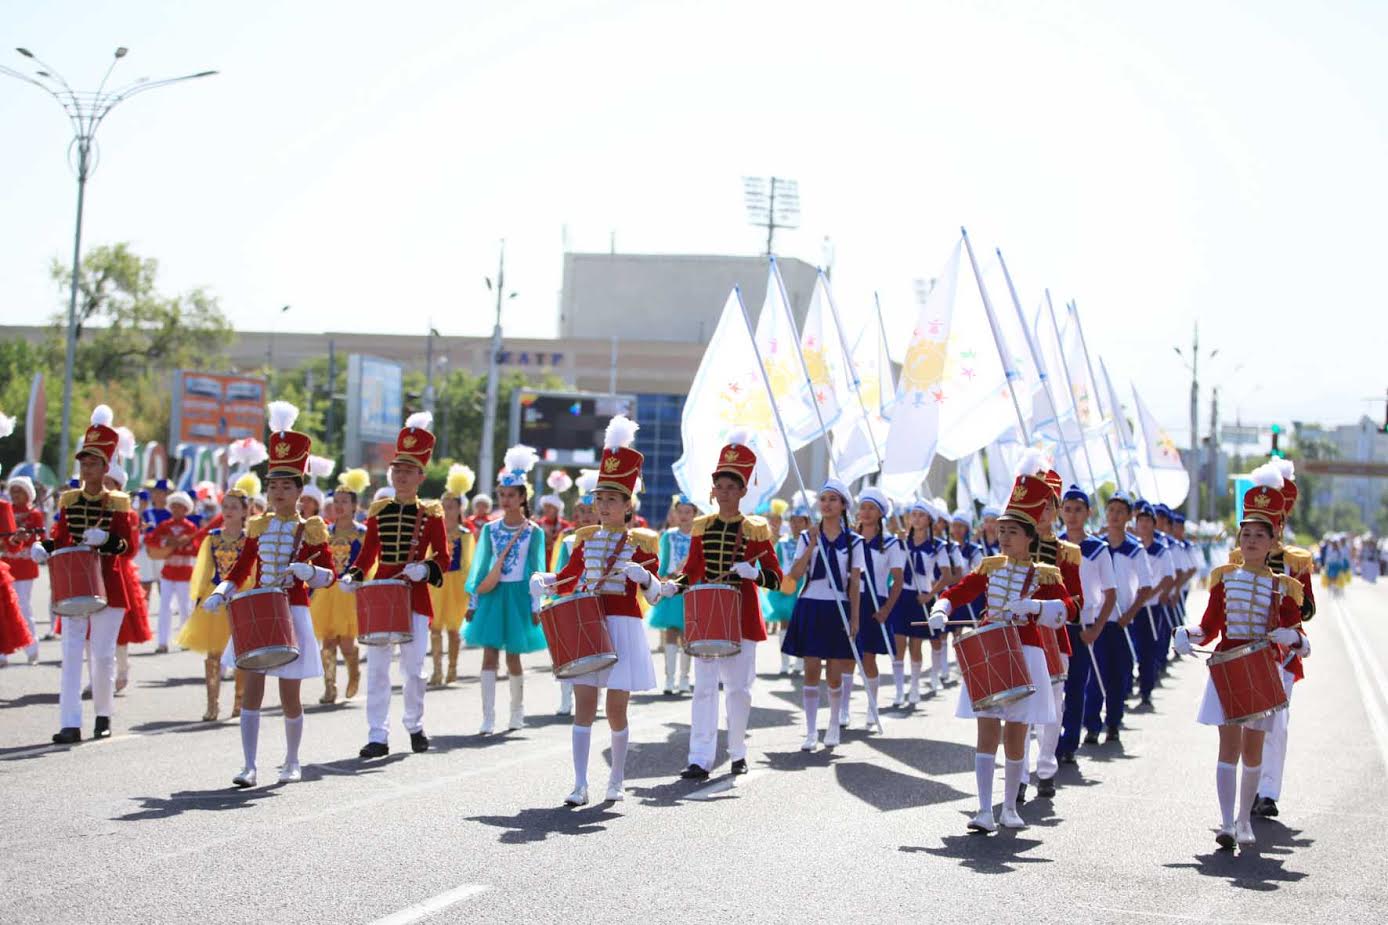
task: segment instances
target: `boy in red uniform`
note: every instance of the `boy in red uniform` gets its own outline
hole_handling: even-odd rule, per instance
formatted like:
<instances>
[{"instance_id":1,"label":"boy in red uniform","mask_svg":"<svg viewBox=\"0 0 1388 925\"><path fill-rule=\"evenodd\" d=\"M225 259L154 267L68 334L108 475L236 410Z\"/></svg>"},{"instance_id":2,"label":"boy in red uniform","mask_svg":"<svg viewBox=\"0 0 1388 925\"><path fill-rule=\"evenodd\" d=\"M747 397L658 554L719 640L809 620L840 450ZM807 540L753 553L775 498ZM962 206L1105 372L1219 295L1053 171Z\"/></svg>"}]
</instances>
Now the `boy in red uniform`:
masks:
<instances>
[{"instance_id":1,"label":"boy in red uniform","mask_svg":"<svg viewBox=\"0 0 1388 925\"><path fill-rule=\"evenodd\" d=\"M200 539L199 528L188 518L193 510L193 502L186 492L176 491L168 496L167 503L170 516L155 526L146 539L152 556L162 560L160 575L160 602L158 619L156 652L163 653L168 651L172 632L172 609L177 603L180 630L191 614L190 582Z\"/></svg>"}]
</instances>

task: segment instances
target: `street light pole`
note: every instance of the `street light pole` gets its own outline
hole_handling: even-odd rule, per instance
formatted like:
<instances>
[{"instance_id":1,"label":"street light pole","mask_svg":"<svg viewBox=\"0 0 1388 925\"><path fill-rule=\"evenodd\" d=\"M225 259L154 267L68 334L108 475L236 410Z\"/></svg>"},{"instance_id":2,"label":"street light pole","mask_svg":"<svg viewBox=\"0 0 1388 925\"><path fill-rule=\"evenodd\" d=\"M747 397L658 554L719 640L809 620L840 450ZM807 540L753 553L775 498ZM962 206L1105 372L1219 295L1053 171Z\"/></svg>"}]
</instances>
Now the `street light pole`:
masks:
<instances>
[{"instance_id":1,"label":"street light pole","mask_svg":"<svg viewBox=\"0 0 1388 925\"><path fill-rule=\"evenodd\" d=\"M58 101L69 118L74 134L69 146L70 158L75 151L74 169L78 179L78 192L66 337L60 461L69 457L69 439L77 330L77 303L80 273L81 247L86 183L95 165L95 134L102 121L118 103L135 95L156 88L216 74L215 70L156 80L142 78L128 85L107 91L106 85L117 63L128 54L128 49L122 46L115 49L112 59L96 91L75 92L58 71L45 63L25 47L15 48L20 55L40 66L33 76L0 64L0 73L36 86Z\"/></svg>"},{"instance_id":2,"label":"street light pole","mask_svg":"<svg viewBox=\"0 0 1388 925\"><path fill-rule=\"evenodd\" d=\"M1190 433L1188 457L1186 463L1189 485L1189 489L1185 505L1187 516L1192 519L1199 519L1199 459L1198 410L1199 390L1198 379L1199 347L1198 322L1195 322L1191 355L1187 368L1191 373L1190 410ZM1220 352L1217 348L1207 354L1207 359L1212 359ZM1180 347L1174 347L1175 352L1185 360L1185 355Z\"/></svg>"},{"instance_id":3,"label":"street light pole","mask_svg":"<svg viewBox=\"0 0 1388 925\"><path fill-rule=\"evenodd\" d=\"M488 288L495 292L495 317L490 349L482 438L479 456L479 491L489 492L494 485L495 469L493 446L494 442L498 394L499 356L502 345L501 315L504 301L516 297L516 292L506 293L504 275L505 242L503 238L500 245L499 267L495 287L489 277L486 281Z\"/></svg>"}]
</instances>

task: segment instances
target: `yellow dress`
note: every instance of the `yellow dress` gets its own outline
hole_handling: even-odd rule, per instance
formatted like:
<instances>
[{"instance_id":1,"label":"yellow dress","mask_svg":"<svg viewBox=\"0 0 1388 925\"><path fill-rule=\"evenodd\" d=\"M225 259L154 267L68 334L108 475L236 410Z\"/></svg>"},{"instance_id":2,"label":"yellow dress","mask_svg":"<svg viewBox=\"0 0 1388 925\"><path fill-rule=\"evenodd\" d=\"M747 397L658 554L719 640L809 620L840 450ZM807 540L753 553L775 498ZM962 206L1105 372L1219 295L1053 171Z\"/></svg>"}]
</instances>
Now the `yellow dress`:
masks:
<instances>
[{"instance_id":1,"label":"yellow dress","mask_svg":"<svg viewBox=\"0 0 1388 925\"><path fill-rule=\"evenodd\" d=\"M331 587L314 590L310 600L310 612L316 636L320 640L339 638L357 639L358 629L355 596L335 583ZM354 562L365 534L364 525L353 523L344 531L335 524L328 536L328 546L333 558L334 575L342 576Z\"/></svg>"},{"instance_id":2,"label":"yellow dress","mask_svg":"<svg viewBox=\"0 0 1388 925\"><path fill-rule=\"evenodd\" d=\"M199 605L234 567L245 541L244 535L235 539L226 536L219 529L211 531L199 550L190 582L190 595L194 605L193 613L182 627L175 641L182 648L213 656L222 656L230 637L230 623L226 608L209 611ZM244 590L255 581L252 575L239 590Z\"/></svg>"},{"instance_id":3,"label":"yellow dress","mask_svg":"<svg viewBox=\"0 0 1388 925\"><path fill-rule=\"evenodd\" d=\"M444 575L442 587L429 587L434 617L431 630L435 632L457 632L461 629L470 601L466 588L466 583L475 547L475 539L471 532L459 524L450 529L450 565Z\"/></svg>"}]
</instances>

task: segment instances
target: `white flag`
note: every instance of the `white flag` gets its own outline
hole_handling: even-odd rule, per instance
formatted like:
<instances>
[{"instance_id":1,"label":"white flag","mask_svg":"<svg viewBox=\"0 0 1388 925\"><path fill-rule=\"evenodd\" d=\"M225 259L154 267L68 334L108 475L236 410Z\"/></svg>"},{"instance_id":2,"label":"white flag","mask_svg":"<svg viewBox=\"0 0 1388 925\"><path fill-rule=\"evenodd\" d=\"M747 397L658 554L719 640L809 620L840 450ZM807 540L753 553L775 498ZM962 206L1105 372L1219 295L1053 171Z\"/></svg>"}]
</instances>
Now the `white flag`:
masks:
<instances>
[{"instance_id":1,"label":"white flag","mask_svg":"<svg viewBox=\"0 0 1388 925\"><path fill-rule=\"evenodd\" d=\"M759 459L741 508L750 514L773 497L784 483L789 467L787 451L776 423L763 377L758 367L739 291L732 290L704 354L684 406L681 425L684 453L672 468L682 492L706 510L713 510L708 498L711 478L729 430L744 428L750 432L749 443Z\"/></svg>"},{"instance_id":2,"label":"white flag","mask_svg":"<svg viewBox=\"0 0 1388 925\"><path fill-rule=\"evenodd\" d=\"M814 401L798 350L799 338L776 261L773 256L769 262L769 272L765 298L756 328L756 340L774 399L779 410L793 450L798 449L819 437L821 433Z\"/></svg>"},{"instance_id":3,"label":"white flag","mask_svg":"<svg viewBox=\"0 0 1388 925\"><path fill-rule=\"evenodd\" d=\"M987 459L989 479L988 503L1000 510L1006 507L1015 481L1015 469L1019 461L1023 449L1015 428L1005 433L987 447Z\"/></svg>"},{"instance_id":4,"label":"white flag","mask_svg":"<svg viewBox=\"0 0 1388 925\"><path fill-rule=\"evenodd\" d=\"M1151 413L1133 386L1132 394L1142 440L1138 456L1138 477L1141 493L1150 500L1175 507L1184 502L1189 492L1189 475L1174 443L1167 432Z\"/></svg>"},{"instance_id":5,"label":"white flag","mask_svg":"<svg viewBox=\"0 0 1388 925\"><path fill-rule=\"evenodd\" d=\"M900 497L914 494L932 463L940 433L940 411L944 396L941 388L946 366L946 352L953 312L962 241L955 246L935 285L921 303L902 367L884 455L882 486L889 496Z\"/></svg>"},{"instance_id":6,"label":"white flag","mask_svg":"<svg viewBox=\"0 0 1388 925\"><path fill-rule=\"evenodd\" d=\"M848 483L879 470L878 457L885 453L892 403L895 399L896 387L892 380L892 369L879 319L875 314L867 314L850 352L852 372L856 374L856 387L858 394L833 429L832 462L837 475Z\"/></svg>"},{"instance_id":7,"label":"white flag","mask_svg":"<svg viewBox=\"0 0 1388 925\"><path fill-rule=\"evenodd\" d=\"M972 518L977 512L973 503L985 504L989 503L989 484L984 471L981 453L975 452L957 461L957 493L958 507L963 510Z\"/></svg>"},{"instance_id":8,"label":"white flag","mask_svg":"<svg viewBox=\"0 0 1388 925\"><path fill-rule=\"evenodd\" d=\"M856 405L856 400L851 393L845 349L825 275L819 272L800 337L801 350L812 388L812 399L818 406L820 417L813 422L816 432L821 421L826 429L831 428Z\"/></svg>"}]
</instances>

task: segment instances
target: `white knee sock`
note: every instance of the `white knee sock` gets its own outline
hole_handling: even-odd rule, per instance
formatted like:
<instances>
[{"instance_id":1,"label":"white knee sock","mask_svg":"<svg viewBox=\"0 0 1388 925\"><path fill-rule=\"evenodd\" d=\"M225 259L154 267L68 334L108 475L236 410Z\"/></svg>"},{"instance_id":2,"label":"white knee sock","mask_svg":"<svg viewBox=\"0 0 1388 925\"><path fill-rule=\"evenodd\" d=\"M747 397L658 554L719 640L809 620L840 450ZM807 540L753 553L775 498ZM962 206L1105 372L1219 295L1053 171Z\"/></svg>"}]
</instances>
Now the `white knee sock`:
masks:
<instances>
[{"instance_id":1,"label":"white knee sock","mask_svg":"<svg viewBox=\"0 0 1388 925\"><path fill-rule=\"evenodd\" d=\"M935 680L942 684L946 678L947 674L947 649L943 644L939 650L932 649L932 668Z\"/></svg>"},{"instance_id":2,"label":"white knee sock","mask_svg":"<svg viewBox=\"0 0 1388 925\"><path fill-rule=\"evenodd\" d=\"M610 785L621 785L624 781L625 767L629 738L629 728L620 731L612 730L611 735L611 760Z\"/></svg>"},{"instance_id":3,"label":"white knee sock","mask_svg":"<svg viewBox=\"0 0 1388 925\"><path fill-rule=\"evenodd\" d=\"M261 715L260 711L243 708L239 719L244 761L246 768L256 768L258 737Z\"/></svg>"},{"instance_id":4,"label":"white knee sock","mask_svg":"<svg viewBox=\"0 0 1388 925\"><path fill-rule=\"evenodd\" d=\"M1236 794L1237 765L1230 763L1218 762L1216 766L1216 786L1222 824L1226 828L1233 828Z\"/></svg>"},{"instance_id":5,"label":"white knee sock","mask_svg":"<svg viewBox=\"0 0 1388 925\"><path fill-rule=\"evenodd\" d=\"M1249 766L1245 765L1242 771L1238 807L1238 822L1246 824L1250 823L1252 806L1256 795L1261 772L1261 764L1256 766Z\"/></svg>"},{"instance_id":6,"label":"white knee sock","mask_svg":"<svg viewBox=\"0 0 1388 925\"><path fill-rule=\"evenodd\" d=\"M923 667L923 661L911 661L911 673L910 686L909 690L914 693L919 693L920 683Z\"/></svg>"},{"instance_id":7,"label":"white knee sock","mask_svg":"<svg viewBox=\"0 0 1388 925\"><path fill-rule=\"evenodd\" d=\"M1024 766L1024 760L1015 760L1006 759L1005 764L1005 787L1004 804L1008 809L1016 810L1017 793L1022 777Z\"/></svg>"},{"instance_id":8,"label":"white knee sock","mask_svg":"<svg viewBox=\"0 0 1388 925\"><path fill-rule=\"evenodd\" d=\"M591 726L580 726L575 724L572 728L572 752L576 790L587 786L587 771L591 740Z\"/></svg>"},{"instance_id":9,"label":"white knee sock","mask_svg":"<svg viewBox=\"0 0 1388 925\"><path fill-rule=\"evenodd\" d=\"M840 721L842 705L844 701L843 694L843 689L844 681L841 680L841 685L836 688L828 688L829 718L831 725L836 724L843 725Z\"/></svg>"},{"instance_id":10,"label":"white knee sock","mask_svg":"<svg viewBox=\"0 0 1388 925\"><path fill-rule=\"evenodd\" d=\"M791 666L791 657L783 651L781 654L781 672L784 674L789 673Z\"/></svg>"},{"instance_id":11,"label":"white knee sock","mask_svg":"<svg viewBox=\"0 0 1388 925\"><path fill-rule=\"evenodd\" d=\"M679 676L681 685L688 686L691 664L691 660L689 654L681 650L679 659L680 665Z\"/></svg>"},{"instance_id":12,"label":"white knee sock","mask_svg":"<svg viewBox=\"0 0 1388 925\"><path fill-rule=\"evenodd\" d=\"M560 708L561 712L571 712L573 708L573 681L561 680L561 701Z\"/></svg>"},{"instance_id":13,"label":"white knee sock","mask_svg":"<svg viewBox=\"0 0 1388 925\"><path fill-rule=\"evenodd\" d=\"M892 665L897 701L903 699L905 695L905 665L904 660L893 660Z\"/></svg>"},{"instance_id":14,"label":"white knee sock","mask_svg":"<svg viewBox=\"0 0 1388 925\"><path fill-rule=\"evenodd\" d=\"M820 692L817 686L806 685L802 691L802 702L804 710L807 736L815 736L817 732L817 713L820 701Z\"/></svg>"},{"instance_id":15,"label":"white knee sock","mask_svg":"<svg viewBox=\"0 0 1388 925\"><path fill-rule=\"evenodd\" d=\"M667 690L673 690L675 686L676 671L676 667L678 659L679 648L676 644L668 643L664 647L664 652L666 687Z\"/></svg>"},{"instance_id":16,"label":"white knee sock","mask_svg":"<svg viewBox=\"0 0 1388 925\"><path fill-rule=\"evenodd\" d=\"M523 674L511 674L509 678L510 705L512 713L523 713L524 705L523 699L524 689L524 679Z\"/></svg>"},{"instance_id":17,"label":"white knee sock","mask_svg":"<svg viewBox=\"0 0 1388 925\"><path fill-rule=\"evenodd\" d=\"M875 723L878 718L878 694L880 682L880 678L866 678L864 683L867 701L867 715L870 723Z\"/></svg>"},{"instance_id":18,"label":"white knee sock","mask_svg":"<svg viewBox=\"0 0 1388 925\"><path fill-rule=\"evenodd\" d=\"M495 711L495 694L497 675L497 671L483 669L480 674L480 682L482 709L485 720L493 720Z\"/></svg>"},{"instance_id":19,"label":"white knee sock","mask_svg":"<svg viewBox=\"0 0 1388 925\"><path fill-rule=\"evenodd\" d=\"M1021 774L1019 781L1031 782L1031 764L1032 744L1031 733L1032 727L1029 726L1027 735L1024 740L1023 756L1020 762Z\"/></svg>"},{"instance_id":20,"label":"white knee sock","mask_svg":"<svg viewBox=\"0 0 1388 925\"><path fill-rule=\"evenodd\" d=\"M299 751L304 725L304 717L302 714L292 719L286 717L284 721L286 744L286 752L285 767L291 767L299 765Z\"/></svg>"},{"instance_id":21,"label":"white knee sock","mask_svg":"<svg viewBox=\"0 0 1388 925\"><path fill-rule=\"evenodd\" d=\"M850 721L851 700L854 684L854 677L852 673L841 677L840 696L839 721L842 726L848 726ZM830 691L830 698L834 693Z\"/></svg>"},{"instance_id":22,"label":"white knee sock","mask_svg":"<svg viewBox=\"0 0 1388 925\"><path fill-rule=\"evenodd\" d=\"M995 755L975 752L975 763L976 785L979 802L980 812L990 812L993 804L992 794L995 769Z\"/></svg>"}]
</instances>

